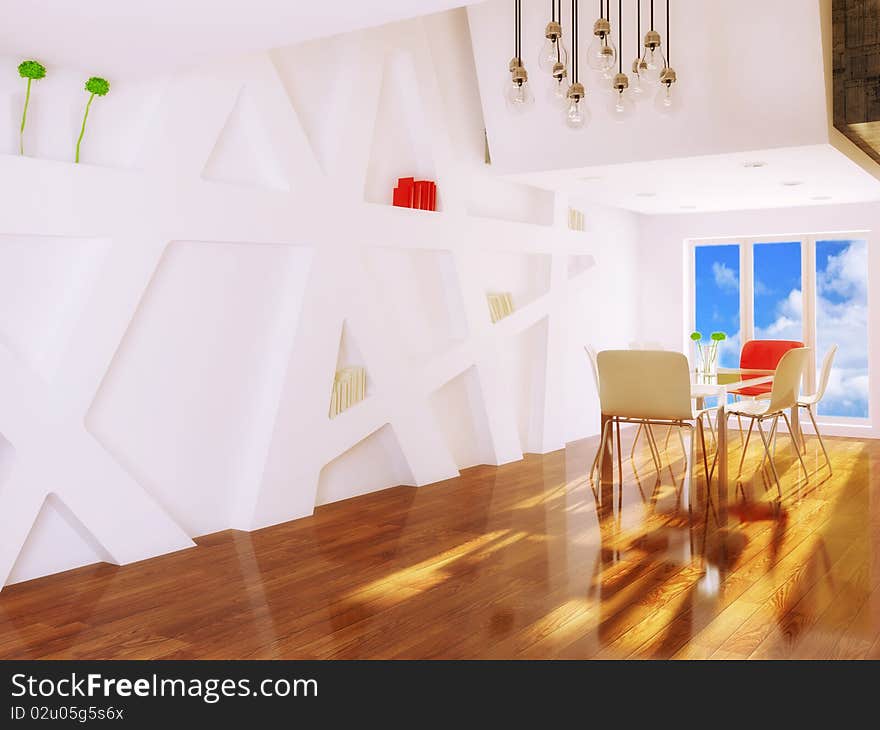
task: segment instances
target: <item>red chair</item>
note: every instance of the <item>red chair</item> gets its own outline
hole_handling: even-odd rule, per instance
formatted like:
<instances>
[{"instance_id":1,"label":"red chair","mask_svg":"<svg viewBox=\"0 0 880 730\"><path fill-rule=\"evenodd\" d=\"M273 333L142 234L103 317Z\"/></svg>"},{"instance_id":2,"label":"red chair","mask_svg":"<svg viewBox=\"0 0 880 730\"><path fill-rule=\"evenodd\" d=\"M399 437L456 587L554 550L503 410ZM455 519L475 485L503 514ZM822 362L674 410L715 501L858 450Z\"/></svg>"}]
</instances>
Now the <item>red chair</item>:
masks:
<instances>
[{"instance_id":1,"label":"red chair","mask_svg":"<svg viewBox=\"0 0 880 730\"><path fill-rule=\"evenodd\" d=\"M745 343L741 351L740 364L740 369L775 370L784 354L791 350L804 347L803 342L784 340L752 340ZM772 382L753 386L748 386L731 392L738 396L758 398L769 395L772 389Z\"/></svg>"}]
</instances>

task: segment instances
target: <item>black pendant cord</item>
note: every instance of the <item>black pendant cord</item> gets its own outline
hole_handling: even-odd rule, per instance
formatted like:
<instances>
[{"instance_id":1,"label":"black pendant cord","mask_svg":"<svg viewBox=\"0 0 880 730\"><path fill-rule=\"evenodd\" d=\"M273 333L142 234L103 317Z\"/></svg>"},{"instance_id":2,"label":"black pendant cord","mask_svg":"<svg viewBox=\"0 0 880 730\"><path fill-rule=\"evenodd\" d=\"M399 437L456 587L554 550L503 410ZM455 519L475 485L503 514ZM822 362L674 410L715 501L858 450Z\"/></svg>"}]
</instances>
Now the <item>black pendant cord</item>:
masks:
<instances>
[{"instance_id":1,"label":"black pendant cord","mask_svg":"<svg viewBox=\"0 0 880 730\"><path fill-rule=\"evenodd\" d=\"M571 64L572 70L572 83L578 83L578 21L577 4L578 0L572 0L571 20L572 30L572 46L571 50L572 56Z\"/></svg>"},{"instance_id":2,"label":"black pendant cord","mask_svg":"<svg viewBox=\"0 0 880 730\"><path fill-rule=\"evenodd\" d=\"M653 32L654 28L654 0L650 0L650 28Z\"/></svg>"},{"instance_id":3,"label":"black pendant cord","mask_svg":"<svg viewBox=\"0 0 880 730\"><path fill-rule=\"evenodd\" d=\"M516 27L515 54L520 65L522 65L521 50L521 0L515 0L515 23Z\"/></svg>"},{"instance_id":4,"label":"black pendant cord","mask_svg":"<svg viewBox=\"0 0 880 730\"><path fill-rule=\"evenodd\" d=\"M670 5L669 0L666 0L666 36L665 40L666 44L666 67L670 67L670 54L671 50L670 43L670 30L669 9Z\"/></svg>"},{"instance_id":5,"label":"black pendant cord","mask_svg":"<svg viewBox=\"0 0 880 730\"><path fill-rule=\"evenodd\" d=\"M561 7L562 0L553 0L554 12L554 18L560 25L560 35L555 43L556 49L557 63L562 64L562 37L561 32L562 10L562 5Z\"/></svg>"},{"instance_id":6,"label":"black pendant cord","mask_svg":"<svg viewBox=\"0 0 880 730\"><path fill-rule=\"evenodd\" d=\"M551 0L551 22L555 22L556 20L556 4L555 0Z\"/></svg>"},{"instance_id":7,"label":"black pendant cord","mask_svg":"<svg viewBox=\"0 0 880 730\"><path fill-rule=\"evenodd\" d=\"M619 37L618 42L618 47L619 73L623 73L622 69L623 69L622 61L623 57L622 38L622 0L618 0L619 3L618 8L618 33Z\"/></svg>"},{"instance_id":8,"label":"black pendant cord","mask_svg":"<svg viewBox=\"0 0 880 730\"><path fill-rule=\"evenodd\" d=\"M636 46L637 50L637 58L640 57L639 49L642 42L641 25L641 0L636 0L637 8L637 42Z\"/></svg>"}]
</instances>

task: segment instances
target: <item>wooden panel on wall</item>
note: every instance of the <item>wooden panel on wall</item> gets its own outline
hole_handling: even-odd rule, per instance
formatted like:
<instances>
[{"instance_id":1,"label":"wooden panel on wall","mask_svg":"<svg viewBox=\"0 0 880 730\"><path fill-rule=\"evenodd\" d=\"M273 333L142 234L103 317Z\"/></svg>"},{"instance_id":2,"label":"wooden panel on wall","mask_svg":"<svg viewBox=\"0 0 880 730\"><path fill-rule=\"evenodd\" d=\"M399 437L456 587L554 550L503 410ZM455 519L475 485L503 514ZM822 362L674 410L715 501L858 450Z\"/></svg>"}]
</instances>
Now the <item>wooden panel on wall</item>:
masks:
<instances>
[{"instance_id":1,"label":"wooden panel on wall","mask_svg":"<svg viewBox=\"0 0 880 730\"><path fill-rule=\"evenodd\" d=\"M880 162L880 0L833 0L832 52L833 56L833 114L835 127L850 139L875 160Z\"/></svg>"}]
</instances>

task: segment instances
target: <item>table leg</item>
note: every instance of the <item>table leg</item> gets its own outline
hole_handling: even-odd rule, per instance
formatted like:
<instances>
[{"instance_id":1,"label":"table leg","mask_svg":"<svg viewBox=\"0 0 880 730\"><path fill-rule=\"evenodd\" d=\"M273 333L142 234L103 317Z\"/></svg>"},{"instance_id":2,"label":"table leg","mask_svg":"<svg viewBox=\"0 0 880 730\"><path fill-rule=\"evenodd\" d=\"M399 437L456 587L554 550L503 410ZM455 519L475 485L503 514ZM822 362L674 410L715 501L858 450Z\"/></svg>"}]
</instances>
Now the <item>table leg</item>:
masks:
<instances>
[{"instance_id":1,"label":"table leg","mask_svg":"<svg viewBox=\"0 0 880 730\"><path fill-rule=\"evenodd\" d=\"M721 525L726 524L726 507L728 499L728 415L723 403L718 412L717 435L718 463L718 518Z\"/></svg>"}]
</instances>

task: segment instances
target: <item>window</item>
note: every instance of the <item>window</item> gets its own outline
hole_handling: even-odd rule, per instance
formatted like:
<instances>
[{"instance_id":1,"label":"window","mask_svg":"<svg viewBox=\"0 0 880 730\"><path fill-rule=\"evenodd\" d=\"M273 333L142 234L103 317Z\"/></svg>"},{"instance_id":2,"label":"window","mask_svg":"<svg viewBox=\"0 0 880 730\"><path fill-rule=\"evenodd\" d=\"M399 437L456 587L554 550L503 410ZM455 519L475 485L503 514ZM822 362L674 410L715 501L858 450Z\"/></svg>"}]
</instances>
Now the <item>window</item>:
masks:
<instances>
[{"instance_id":1,"label":"window","mask_svg":"<svg viewBox=\"0 0 880 730\"><path fill-rule=\"evenodd\" d=\"M785 339L802 341L817 353L805 376L803 390L811 393L817 386L825 353L836 343L838 349L825 397L818 408L819 416L836 422L867 421L869 416L868 395L867 242L857 236L805 236L790 238L695 242L693 250L693 326L707 338L712 331L724 331L730 339L721 347L719 363L721 367L737 367L742 343L751 339Z\"/></svg>"},{"instance_id":2,"label":"window","mask_svg":"<svg viewBox=\"0 0 880 730\"><path fill-rule=\"evenodd\" d=\"M739 358L740 288L740 252L738 244L698 246L695 251L695 328L707 338L713 331L724 331L730 338L720 349L718 362L721 367L737 367Z\"/></svg>"},{"instance_id":3,"label":"window","mask_svg":"<svg viewBox=\"0 0 880 730\"><path fill-rule=\"evenodd\" d=\"M772 243L755 243L753 250L754 269L753 286L754 314L754 339L765 339L804 340L803 318L801 245L799 241Z\"/></svg>"},{"instance_id":4,"label":"window","mask_svg":"<svg viewBox=\"0 0 880 730\"><path fill-rule=\"evenodd\" d=\"M820 416L868 418L867 301L867 243L863 240L821 240L816 242L816 279L817 289L816 316L817 368L821 368L824 353L834 344L839 346L826 395L817 410Z\"/></svg>"}]
</instances>

